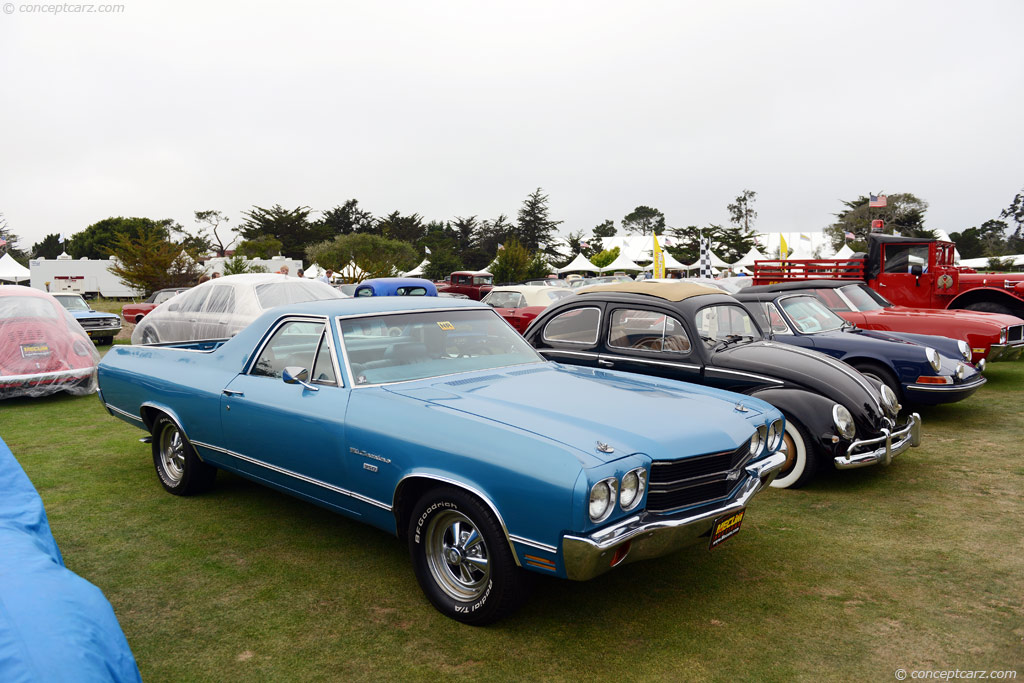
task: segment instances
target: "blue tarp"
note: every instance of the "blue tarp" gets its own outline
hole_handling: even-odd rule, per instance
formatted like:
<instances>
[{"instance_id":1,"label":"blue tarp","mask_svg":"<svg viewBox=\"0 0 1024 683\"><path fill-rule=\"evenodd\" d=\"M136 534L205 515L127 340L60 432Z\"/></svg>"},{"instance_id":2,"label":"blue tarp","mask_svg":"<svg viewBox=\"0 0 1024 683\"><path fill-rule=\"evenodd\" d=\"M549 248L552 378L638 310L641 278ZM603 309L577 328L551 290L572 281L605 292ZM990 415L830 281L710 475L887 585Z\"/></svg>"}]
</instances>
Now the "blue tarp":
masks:
<instances>
[{"instance_id":1,"label":"blue tarp","mask_svg":"<svg viewBox=\"0 0 1024 683\"><path fill-rule=\"evenodd\" d=\"M0 681L7 683L65 681L142 681L135 660L110 604L98 588L67 569L49 527L42 501L31 482L5 443L0 438Z\"/></svg>"}]
</instances>

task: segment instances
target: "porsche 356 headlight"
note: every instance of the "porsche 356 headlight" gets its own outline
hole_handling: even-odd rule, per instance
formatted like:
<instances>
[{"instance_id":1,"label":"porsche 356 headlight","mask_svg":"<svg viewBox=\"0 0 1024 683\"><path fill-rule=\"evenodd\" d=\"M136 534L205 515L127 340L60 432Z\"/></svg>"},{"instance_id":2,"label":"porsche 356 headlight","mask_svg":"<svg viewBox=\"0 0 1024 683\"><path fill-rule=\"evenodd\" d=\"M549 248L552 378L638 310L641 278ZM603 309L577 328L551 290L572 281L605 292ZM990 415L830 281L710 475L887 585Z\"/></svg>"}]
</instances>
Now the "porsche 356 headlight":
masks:
<instances>
[{"instance_id":1,"label":"porsche 356 headlight","mask_svg":"<svg viewBox=\"0 0 1024 683\"><path fill-rule=\"evenodd\" d=\"M839 435L846 439L852 439L855 435L855 427L852 415L846 407L837 403L833 407L832 412L834 423Z\"/></svg>"},{"instance_id":2,"label":"porsche 356 headlight","mask_svg":"<svg viewBox=\"0 0 1024 683\"><path fill-rule=\"evenodd\" d=\"M603 521L610 515L616 501L618 483L616 478L608 478L594 484L591 490L589 500L589 514L591 521L596 523Z\"/></svg>"},{"instance_id":3,"label":"porsche 356 headlight","mask_svg":"<svg viewBox=\"0 0 1024 683\"><path fill-rule=\"evenodd\" d=\"M972 351L970 345L966 341L962 340L958 340L958 347L962 357L963 357L963 360L969 362L972 358Z\"/></svg>"},{"instance_id":4,"label":"porsche 356 headlight","mask_svg":"<svg viewBox=\"0 0 1024 683\"><path fill-rule=\"evenodd\" d=\"M894 416L898 413L900 406L897 397L890 387L886 385L882 385L880 391L881 401L883 408L889 415Z\"/></svg>"},{"instance_id":5,"label":"porsche 356 headlight","mask_svg":"<svg viewBox=\"0 0 1024 683\"><path fill-rule=\"evenodd\" d=\"M767 448L768 452L775 452L781 447L782 439L784 429L782 420L774 420L768 428L767 437Z\"/></svg>"},{"instance_id":6,"label":"porsche 356 headlight","mask_svg":"<svg viewBox=\"0 0 1024 683\"><path fill-rule=\"evenodd\" d=\"M642 498L646 488L646 469L642 468L637 468L626 473L622 479L619 497L620 507L625 511L631 510L639 503Z\"/></svg>"},{"instance_id":7,"label":"porsche 356 headlight","mask_svg":"<svg viewBox=\"0 0 1024 683\"><path fill-rule=\"evenodd\" d=\"M938 352L934 349L930 347L925 348L926 357L932 368L937 373L939 373L941 369L941 358Z\"/></svg>"}]
</instances>

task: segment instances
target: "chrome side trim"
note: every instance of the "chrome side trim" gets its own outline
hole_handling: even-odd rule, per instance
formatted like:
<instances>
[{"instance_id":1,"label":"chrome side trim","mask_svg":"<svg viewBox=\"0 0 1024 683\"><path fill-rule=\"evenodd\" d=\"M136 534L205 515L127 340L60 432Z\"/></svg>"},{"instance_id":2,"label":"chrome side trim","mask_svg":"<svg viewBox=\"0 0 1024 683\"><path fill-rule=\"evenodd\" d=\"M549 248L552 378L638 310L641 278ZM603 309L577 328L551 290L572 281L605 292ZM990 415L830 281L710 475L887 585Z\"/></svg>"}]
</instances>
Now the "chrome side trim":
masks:
<instances>
[{"instance_id":1,"label":"chrome side trim","mask_svg":"<svg viewBox=\"0 0 1024 683\"><path fill-rule=\"evenodd\" d=\"M552 349L537 349L541 354L550 353L554 353L574 356L578 356L586 358L595 358L601 355L596 352L584 352L550 348Z\"/></svg>"},{"instance_id":2,"label":"chrome side trim","mask_svg":"<svg viewBox=\"0 0 1024 683\"><path fill-rule=\"evenodd\" d=\"M689 369L700 370L701 366L689 363L662 361L638 357L615 355L616 354L600 354L601 358L607 359L642 363L646 364Z\"/></svg>"},{"instance_id":3,"label":"chrome side trim","mask_svg":"<svg viewBox=\"0 0 1024 683\"><path fill-rule=\"evenodd\" d=\"M530 540L519 536L511 535L509 537L511 541L537 549L552 554L556 554L558 549L557 547Z\"/></svg>"},{"instance_id":4,"label":"chrome side trim","mask_svg":"<svg viewBox=\"0 0 1024 683\"><path fill-rule=\"evenodd\" d=\"M907 390L934 392L954 392L977 388L986 383L987 379L984 377L980 377L969 383L946 385L912 384L907 386Z\"/></svg>"},{"instance_id":5,"label":"chrome side trim","mask_svg":"<svg viewBox=\"0 0 1024 683\"><path fill-rule=\"evenodd\" d=\"M126 411L120 409L108 403L104 402L105 407L112 413L116 413L124 417L144 424L144 420L140 417Z\"/></svg>"},{"instance_id":6,"label":"chrome side trim","mask_svg":"<svg viewBox=\"0 0 1024 683\"><path fill-rule=\"evenodd\" d=\"M426 473L414 473L404 475L395 486L395 493L397 493L406 479L415 478L423 478L443 482L468 491L476 496L488 506L497 519L509 543L513 555L516 561L517 566L522 566L514 547L512 545L512 536L509 532L503 518L497 508L491 500L476 488L463 482L438 475ZM392 502L392 510L394 503L394 499ZM544 549L551 546L546 546Z\"/></svg>"},{"instance_id":7,"label":"chrome side trim","mask_svg":"<svg viewBox=\"0 0 1024 683\"><path fill-rule=\"evenodd\" d=\"M357 493L293 471L226 449L202 442L192 441L193 445L215 451L229 456L270 470L331 491L377 507L390 512L392 508L388 505Z\"/></svg>"},{"instance_id":8,"label":"chrome side trim","mask_svg":"<svg viewBox=\"0 0 1024 683\"><path fill-rule=\"evenodd\" d=\"M757 379L763 381L771 382L780 385L786 384L784 381L774 378L747 372L731 370L707 365L705 373L711 372L724 373Z\"/></svg>"}]
</instances>

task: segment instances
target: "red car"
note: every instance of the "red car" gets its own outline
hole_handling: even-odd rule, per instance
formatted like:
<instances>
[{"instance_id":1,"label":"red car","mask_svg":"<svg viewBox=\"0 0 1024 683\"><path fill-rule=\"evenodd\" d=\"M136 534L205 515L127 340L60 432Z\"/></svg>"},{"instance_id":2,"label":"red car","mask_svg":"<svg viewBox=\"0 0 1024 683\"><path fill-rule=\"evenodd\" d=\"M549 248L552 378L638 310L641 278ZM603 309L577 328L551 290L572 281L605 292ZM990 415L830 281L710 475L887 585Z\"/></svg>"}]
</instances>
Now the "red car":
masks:
<instances>
[{"instance_id":1,"label":"red car","mask_svg":"<svg viewBox=\"0 0 1024 683\"><path fill-rule=\"evenodd\" d=\"M478 272L466 271L453 272L443 283L437 283L438 293L442 292L465 295L474 300L481 300L492 289L493 279L492 275L483 271Z\"/></svg>"},{"instance_id":2,"label":"red car","mask_svg":"<svg viewBox=\"0 0 1024 683\"><path fill-rule=\"evenodd\" d=\"M863 329L903 332L943 336L966 341L970 345L973 355L972 360L976 365L983 359L989 362L1020 359L1024 353L1024 320L1010 315L959 309L931 309L896 306L865 284L839 280L806 280L743 288L744 293L791 291L801 291L813 294L841 317Z\"/></svg>"},{"instance_id":3,"label":"red car","mask_svg":"<svg viewBox=\"0 0 1024 683\"><path fill-rule=\"evenodd\" d=\"M88 394L95 391L99 355L83 328L53 296L29 287L3 284L0 288L0 398L41 396L63 390L76 394Z\"/></svg>"},{"instance_id":4,"label":"red car","mask_svg":"<svg viewBox=\"0 0 1024 683\"><path fill-rule=\"evenodd\" d=\"M566 288L541 285L513 285L493 288L481 301L490 305L522 335L530 323L550 304L572 294L573 290Z\"/></svg>"},{"instance_id":5,"label":"red car","mask_svg":"<svg viewBox=\"0 0 1024 683\"><path fill-rule=\"evenodd\" d=\"M125 321L131 323L138 323L150 312L158 305L180 293L188 290L190 288L169 288L158 290L152 293L146 301L141 303L133 303L125 305L122 309L122 316Z\"/></svg>"}]
</instances>

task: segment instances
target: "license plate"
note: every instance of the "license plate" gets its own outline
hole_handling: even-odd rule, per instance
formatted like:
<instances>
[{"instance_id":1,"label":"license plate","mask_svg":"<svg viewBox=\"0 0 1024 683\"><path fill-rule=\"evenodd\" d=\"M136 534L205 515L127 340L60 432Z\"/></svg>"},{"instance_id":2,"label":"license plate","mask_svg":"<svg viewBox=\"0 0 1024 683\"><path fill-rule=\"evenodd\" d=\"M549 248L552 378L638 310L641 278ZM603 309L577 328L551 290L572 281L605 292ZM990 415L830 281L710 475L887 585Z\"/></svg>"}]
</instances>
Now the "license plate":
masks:
<instances>
[{"instance_id":1,"label":"license plate","mask_svg":"<svg viewBox=\"0 0 1024 683\"><path fill-rule=\"evenodd\" d=\"M24 358L49 356L51 352L47 343L26 343L20 345L22 358Z\"/></svg>"},{"instance_id":2,"label":"license plate","mask_svg":"<svg viewBox=\"0 0 1024 683\"><path fill-rule=\"evenodd\" d=\"M745 508L727 516L718 518L713 525L709 545L709 549L713 549L730 538L736 535L740 530L742 521L745 513Z\"/></svg>"}]
</instances>

